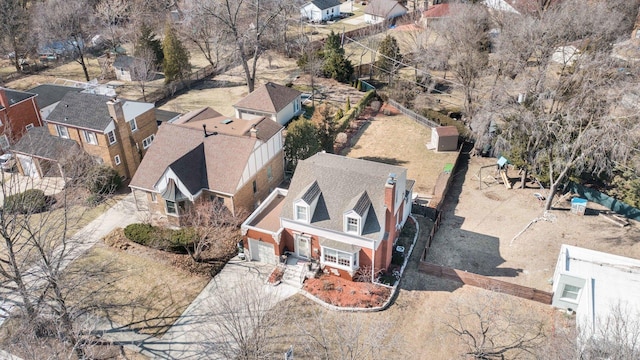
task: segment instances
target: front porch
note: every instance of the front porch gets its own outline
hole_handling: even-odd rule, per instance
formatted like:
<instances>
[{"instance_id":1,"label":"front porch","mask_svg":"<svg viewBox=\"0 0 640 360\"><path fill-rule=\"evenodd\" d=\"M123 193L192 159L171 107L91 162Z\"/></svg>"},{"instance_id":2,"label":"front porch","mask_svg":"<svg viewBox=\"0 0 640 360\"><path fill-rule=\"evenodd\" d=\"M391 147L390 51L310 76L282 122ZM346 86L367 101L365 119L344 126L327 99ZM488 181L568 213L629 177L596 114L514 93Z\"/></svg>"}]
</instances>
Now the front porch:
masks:
<instances>
[{"instance_id":1,"label":"front porch","mask_svg":"<svg viewBox=\"0 0 640 360\"><path fill-rule=\"evenodd\" d=\"M308 278L314 277L319 272L319 263L311 260L298 257L293 253L288 252L280 256L280 262L277 266L284 270L281 281L298 289L302 288L304 281Z\"/></svg>"}]
</instances>

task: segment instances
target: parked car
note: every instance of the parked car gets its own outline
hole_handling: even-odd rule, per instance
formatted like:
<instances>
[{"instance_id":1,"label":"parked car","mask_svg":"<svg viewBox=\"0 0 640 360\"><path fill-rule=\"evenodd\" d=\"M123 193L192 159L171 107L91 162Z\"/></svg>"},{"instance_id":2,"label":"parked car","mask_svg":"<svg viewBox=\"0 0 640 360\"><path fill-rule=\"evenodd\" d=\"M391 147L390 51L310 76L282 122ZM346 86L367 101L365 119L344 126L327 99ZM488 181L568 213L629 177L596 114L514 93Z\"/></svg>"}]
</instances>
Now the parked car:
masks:
<instances>
[{"instance_id":1,"label":"parked car","mask_svg":"<svg viewBox=\"0 0 640 360\"><path fill-rule=\"evenodd\" d=\"M0 167L2 171L9 172L15 171L16 167L16 162L13 154L9 153L5 153L5 154L0 155Z\"/></svg>"}]
</instances>

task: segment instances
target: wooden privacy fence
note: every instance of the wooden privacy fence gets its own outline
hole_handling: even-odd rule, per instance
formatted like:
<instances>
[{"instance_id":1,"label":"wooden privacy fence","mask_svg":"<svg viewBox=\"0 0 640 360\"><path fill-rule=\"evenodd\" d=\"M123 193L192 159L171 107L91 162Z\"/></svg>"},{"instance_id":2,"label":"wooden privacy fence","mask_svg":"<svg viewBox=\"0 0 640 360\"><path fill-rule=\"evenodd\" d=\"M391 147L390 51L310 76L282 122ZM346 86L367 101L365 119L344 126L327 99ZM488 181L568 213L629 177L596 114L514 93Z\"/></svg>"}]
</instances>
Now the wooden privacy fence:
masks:
<instances>
[{"instance_id":1,"label":"wooden privacy fence","mask_svg":"<svg viewBox=\"0 0 640 360\"><path fill-rule=\"evenodd\" d=\"M439 265L427 263L421 261L419 265L419 270L427 274L432 275L451 280L457 281L464 284L496 292L503 293L546 304L551 304L553 294L545 291L510 283L476 274L456 269L445 267Z\"/></svg>"}]
</instances>

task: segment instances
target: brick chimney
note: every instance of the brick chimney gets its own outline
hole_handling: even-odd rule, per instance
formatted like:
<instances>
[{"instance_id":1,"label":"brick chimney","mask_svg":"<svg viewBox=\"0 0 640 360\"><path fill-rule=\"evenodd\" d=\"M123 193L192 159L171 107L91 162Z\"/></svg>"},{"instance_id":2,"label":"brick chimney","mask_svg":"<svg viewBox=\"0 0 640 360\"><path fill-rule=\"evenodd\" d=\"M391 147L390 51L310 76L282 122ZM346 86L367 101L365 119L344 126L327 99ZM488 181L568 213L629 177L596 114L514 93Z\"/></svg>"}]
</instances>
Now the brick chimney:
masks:
<instances>
[{"instance_id":1,"label":"brick chimney","mask_svg":"<svg viewBox=\"0 0 640 360\"><path fill-rule=\"evenodd\" d=\"M121 149L120 158L125 170L124 175L128 178L132 177L139 164L141 159L137 145L133 139L131 129L125 118L123 110L123 101L114 97L110 100L106 102L109 114L115 123L118 145Z\"/></svg>"},{"instance_id":2,"label":"brick chimney","mask_svg":"<svg viewBox=\"0 0 640 360\"><path fill-rule=\"evenodd\" d=\"M386 207L392 212L394 211L395 202L396 182L396 174L390 173L385 184L385 197L384 202Z\"/></svg>"},{"instance_id":3,"label":"brick chimney","mask_svg":"<svg viewBox=\"0 0 640 360\"><path fill-rule=\"evenodd\" d=\"M107 104L109 114L114 120L115 121L119 123L125 123L126 121L124 116L123 107L123 102L115 97L105 103Z\"/></svg>"},{"instance_id":4,"label":"brick chimney","mask_svg":"<svg viewBox=\"0 0 640 360\"><path fill-rule=\"evenodd\" d=\"M392 257L392 246L397 234L395 224L396 226L395 207L394 209L395 204L396 184L397 178L396 174L390 173L386 181L385 186L384 204L386 209L385 220L385 231L386 239L380 249L381 253L381 258L384 262L383 266L385 267L390 265Z\"/></svg>"}]
</instances>

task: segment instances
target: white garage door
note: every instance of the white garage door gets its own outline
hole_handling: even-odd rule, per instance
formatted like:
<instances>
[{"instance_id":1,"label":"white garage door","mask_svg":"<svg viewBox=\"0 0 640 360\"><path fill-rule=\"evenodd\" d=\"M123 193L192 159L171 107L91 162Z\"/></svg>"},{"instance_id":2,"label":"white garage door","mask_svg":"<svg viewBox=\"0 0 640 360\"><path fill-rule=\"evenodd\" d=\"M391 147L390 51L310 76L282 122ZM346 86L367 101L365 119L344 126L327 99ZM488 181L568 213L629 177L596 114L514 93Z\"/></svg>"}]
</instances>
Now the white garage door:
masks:
<instances>
[{"instance_id":1,"label":"white garage door","mask_svg":"<svg viewBox=\"0 0 640 360\"><path fill-rule=\"evenodd\" d=\"M251 256L251 260L274 264L276 263L276 259L273 245L268 243L252 239L249 239L249 243Z\"/></svg>"}]
</instances>

